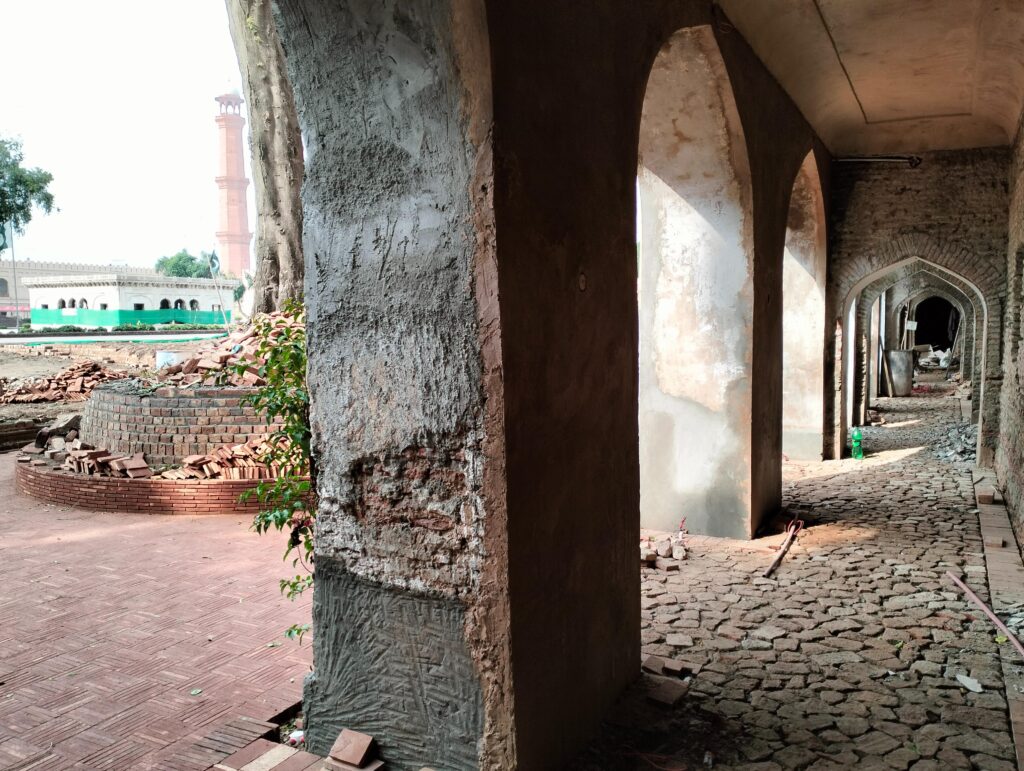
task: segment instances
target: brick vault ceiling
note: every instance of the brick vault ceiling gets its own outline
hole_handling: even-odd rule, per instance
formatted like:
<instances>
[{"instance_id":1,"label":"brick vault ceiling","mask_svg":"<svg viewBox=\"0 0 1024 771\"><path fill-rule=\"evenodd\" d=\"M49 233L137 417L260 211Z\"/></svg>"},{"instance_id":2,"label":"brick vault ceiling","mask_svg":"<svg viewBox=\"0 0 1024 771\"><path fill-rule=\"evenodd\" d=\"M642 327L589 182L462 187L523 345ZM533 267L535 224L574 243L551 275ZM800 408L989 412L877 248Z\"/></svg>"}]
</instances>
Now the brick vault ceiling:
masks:
<instances>
[{"instance_id":1,"label":"brick vault ceiling","mask_svg":"<svg viewBox=\"0 0 1024 771\"><path fill-rule=\"evenodd\" d=\"M1003 145L1012 141L1024 101L1024 0L719 0L725 12L835 154L900 152Z\"/></svg>"}]
</instances>

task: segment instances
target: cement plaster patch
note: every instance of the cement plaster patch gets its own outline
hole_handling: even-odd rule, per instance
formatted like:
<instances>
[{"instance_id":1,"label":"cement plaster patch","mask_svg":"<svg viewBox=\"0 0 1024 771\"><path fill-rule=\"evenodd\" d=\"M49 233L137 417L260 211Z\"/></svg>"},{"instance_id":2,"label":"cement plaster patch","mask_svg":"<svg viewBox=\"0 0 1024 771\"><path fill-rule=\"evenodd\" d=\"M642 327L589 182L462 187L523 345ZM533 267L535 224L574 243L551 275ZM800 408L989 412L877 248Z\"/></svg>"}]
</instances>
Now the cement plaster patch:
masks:
<instances>
[{"instance_id":1,"label":"cement plaster patch","mask_svg":"<svg viewBox=\"0 0 1024 771\"><path fill-rule=\"evenodd\" d=\"M459 601L409 593L359 578L334 561L321 558L317 564L317 582L314 597L314 656L317 670L306 681L307 740L311 753L326 755L342 727L353 729L376 737L391 769L402 771L431 767L467 771L478 768L478 742L483 726L482 694L472 658L464 639L465 608Z\"/></svg>"}]
</instances>

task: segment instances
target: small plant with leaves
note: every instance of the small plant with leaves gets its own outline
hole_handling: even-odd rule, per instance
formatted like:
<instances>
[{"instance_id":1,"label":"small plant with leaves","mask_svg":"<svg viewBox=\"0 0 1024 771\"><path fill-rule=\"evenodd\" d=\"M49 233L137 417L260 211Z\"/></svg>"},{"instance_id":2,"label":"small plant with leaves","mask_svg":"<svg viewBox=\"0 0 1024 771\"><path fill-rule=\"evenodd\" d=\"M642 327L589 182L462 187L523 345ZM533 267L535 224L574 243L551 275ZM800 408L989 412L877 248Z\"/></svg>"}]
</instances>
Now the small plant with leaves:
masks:
<instances>
[{"instance_id":1,"label":"small plant with leaves","mask_svg":"<svg viewBox=\"0 0 1024 771\"><path fill-rule=\"evenodd\" d=\"M242 496L243 501L255 495L261 507L251 527L261 535L272 529L288 533L284 559L290 559L295 575L280 579L280 590L290 599L294 599L313 586L313 547L316 507L310 447L309 397L306 382L306 345L304 309L299 301L291 301L281 313L257 316L253 320L253 329L257 343L252 357L238 362L222 372L222 381L232 373L240 376L254 368L265 383L242 400L263 416L272 429L266 453L261 460L279 470L275 478L263 481ZM286 631L286 636L300 641L309 628L309 624L295 624Z\"/></svg>"}]
</instances>

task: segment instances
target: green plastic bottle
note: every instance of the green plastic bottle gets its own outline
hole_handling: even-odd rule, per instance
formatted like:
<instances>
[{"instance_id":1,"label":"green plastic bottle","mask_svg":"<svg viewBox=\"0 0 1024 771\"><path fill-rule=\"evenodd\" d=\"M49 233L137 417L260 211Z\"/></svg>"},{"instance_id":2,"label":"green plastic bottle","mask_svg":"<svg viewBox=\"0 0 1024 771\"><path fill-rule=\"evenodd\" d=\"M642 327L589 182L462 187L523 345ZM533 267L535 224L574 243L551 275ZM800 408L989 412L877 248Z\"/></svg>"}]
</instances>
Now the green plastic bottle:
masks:
<instances>
[{"instance_id":1,"label":"green plastic bottle","mask_svg":"<svg viewBox=\"0 0 1024 771\"><path fill-rule=\"evenodd\" d=\"M863 459L864 455L862 444L862 433L859 427L854 427L851 434L851 454L854 459Z\"/></svg>"}]
</instances>

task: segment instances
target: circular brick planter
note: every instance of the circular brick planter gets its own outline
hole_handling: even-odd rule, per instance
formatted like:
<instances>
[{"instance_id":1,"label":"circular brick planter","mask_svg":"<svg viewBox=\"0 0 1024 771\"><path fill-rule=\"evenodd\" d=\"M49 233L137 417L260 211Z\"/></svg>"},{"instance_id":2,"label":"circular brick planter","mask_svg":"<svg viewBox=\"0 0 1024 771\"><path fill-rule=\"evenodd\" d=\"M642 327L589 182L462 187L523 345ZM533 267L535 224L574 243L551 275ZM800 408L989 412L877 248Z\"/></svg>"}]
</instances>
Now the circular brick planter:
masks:
<instances>
[{"instance_id":1,"label":"circular brick planter","mask_svg":"<svg viewBox=\"0 0 1024 771\"><path fill-rule=\"evenodd\" d=\"M239 495L258 484L253 480L192 480L136 479L79 475L49 466L35 466L30 463L16 463L16 485L20 493L42 500L65 506L90 510L129 513L178 514L254 514L259 508L255 496L243 503L238 502Z\"/></svg>"},{"instance_id":2,"label":"circular brick planter","mask_svg":"<svg viewBox=\"0 0 1024 771\"><path fill-rule=\"evenodd\" d=\"M253 390L239 387L161 388L150 394L132 392L117 384L96 388L85 405L80 435L82 440L96 447L127 455L143 452L147 461L153 466L178 463L184 456L208 454L218 447L241 443L269 433L269 426L251 407L241 405L242 399Z\"/></svg>"}]
</instances>

